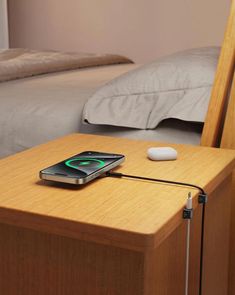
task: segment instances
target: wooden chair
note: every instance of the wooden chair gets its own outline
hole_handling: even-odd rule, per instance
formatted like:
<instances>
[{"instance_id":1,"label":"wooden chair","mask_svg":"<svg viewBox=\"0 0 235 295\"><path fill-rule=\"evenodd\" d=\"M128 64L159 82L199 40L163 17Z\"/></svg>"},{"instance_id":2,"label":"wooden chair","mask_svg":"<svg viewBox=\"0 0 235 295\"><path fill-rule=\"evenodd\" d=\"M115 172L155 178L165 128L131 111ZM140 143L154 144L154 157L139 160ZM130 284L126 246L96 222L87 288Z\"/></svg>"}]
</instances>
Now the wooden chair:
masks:
<instances>
[{"instance_id":1,"label":"wooden chair","mask_svg":"<svg viewBox=\"0 0 235 295\"><path fill-rule=\"evenodd\" d=\"M206 146L212 146L212 147L220 145L221 132L223 127L224 121L224 117L226 109L227 103L227 99L233 76L234 71L235 57L235 0L233 0L227 25L224 41L222 45L220 57L218 63L217 70L213 87L209 106L203 130L201 141L201 145Z\"/></svg>"},{"instance_id":2,"label":"wooden chair","mask_svg":"<svg viewBox=\"0 0 235 295\"><path fill-rule=\"evenodd\" d=\"M235 149L235 77L234 73L235 63L235 0L232 0L231 9L226 29L224 41L222 46L216 74L207 115L205 122L201 140L201 145L206 146ZM228 295L235 295L235 172L234 170L232 182L232 194L231 217L231 233L230 256L229 286Z\"/></svg>"},{"instance_id":3,"label":"wooden chair","mask_svg":"<svg viewBox=\"0 0 235 295\"><path fill-rule=\"evenodd\" d=\"M233 79L232 86L229 98L228 105L226 113L225 122L223 128L222 134L222 138L220 143L220 147L223 148L235 149L235 76L234 74Z\"/></svg>"}]
</instances>

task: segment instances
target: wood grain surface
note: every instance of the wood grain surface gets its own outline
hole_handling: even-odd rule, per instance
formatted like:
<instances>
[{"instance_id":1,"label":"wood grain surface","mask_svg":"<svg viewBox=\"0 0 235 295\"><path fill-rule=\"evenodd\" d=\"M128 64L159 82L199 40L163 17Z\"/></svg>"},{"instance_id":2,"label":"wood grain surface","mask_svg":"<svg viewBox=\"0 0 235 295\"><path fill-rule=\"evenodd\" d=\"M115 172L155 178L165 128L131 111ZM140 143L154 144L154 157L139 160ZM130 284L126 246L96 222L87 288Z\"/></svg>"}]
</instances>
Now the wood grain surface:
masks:
<instances>
[{"instance_id":1,"label":"wood grain surface","mask_svg":"<svg viewBox=\"0 0 235 295\"><path fill-rule=\"evenodd\" d=\"M222 137L220 145L221 148L235 149L235 76L234 76L231 90L229 98L228 106L226 114L225 123L223 129Z\"/></svg>"},{"instance_id":2,"label":"wood grain surface","mask_svg":"<svg viewBox=\"0 0 235 295\"><path fill-rule=\"evenodd\" d=\"M231 176L223 182L214 192L212 197L206 206L205 223L204 261L203 280L203 294L211 294L216 295L229 294L233 295L235 293L228 293L229 269L229 263L231 258L230 249L230 245L231 233L230 229L231 213L231 192L232 178Z\"/></svg>"},{"instance_id":3,"label":"wood grain surface","mask_svg":"<svg viewBox=\"0 0 235 295\"><path fill-rule=\"evenodd\" d=\"M69 186L59 186L51 185L39 180L38 175L39 170L85 150L94 150L106 152L121 153L126 154L126 162L116 170L127 173L177 181L182 181L196 184L204 188L209 193L230 174L234 164L235 151L179 145L171 145L178 150L179 156L178 160L169 162L154 162L146 159L146 151L149 147L159 145L155 142L148 142L98 136L73 134L4 159L0 161L0 167L2 174L0 182L1 189L0 202L0 221L33 229L76 238L143 250L147 247L157 247L182 221L182 212L189 190L196 197L198 191L190 188L152 183L148 182L123 179L101 178L85 186L77 188ZM197 207L197 199L195 198L193 206Z\"/></svg>"},{"instance_id":4,"label":"wood grain surface","mask_svg":"<svg viewBox=\"0 0 235 295\"><path fill-rule=\"evenodd\" d=\"M222 148L235 149L235 76L234 76L231 90L229 98L228 106L226 114L225 122L223 130L221 142L220 147ZM230 259L230 287L229 291L231 295L235 294L235 171L234 169L233 176L232 194L234 197L232 198L231 207L231 214L232 218L231 223L231 236Z\"/></svg>"},{"instance_id":5,"label":"wood grain surface","mask_svg":"<svg viewBox=\"0 0 235 295\"><path fill-rule=\"evenodd\" d=\"M0 223L0 235L1 239L0 248L0 294L9 295L42 295L46 294L51 295L103 295L107 294L114 295L180 295L184 294L185 274L186 230L187 221L183 220L181 224L159 245L155 248L148 248L142 252L71 238ZM229 211L230 205L228 192L230 185L231 178L227 178L212 193L206 208L206 223L203 294L212 294L216 295L227 294L229 247ZM189 295L198 295L200 251L201 217L201 206L197 206L191 223Z\"/></svg>"},{"instance_id":6,"label":"wood grain surface","mask_svg":"<svg viewBox=\"0 0 235 295\"><path fill-rule=\"evenodd\" d=\"M205 122L201 139L201 145L206 146L219 146L220 141L220 137L222 130L224 122L224 118L223 117L226 111L226 104L232 79L233 77L235 61L235 0L232 0L231 8L224 39L222 46L221 51L211 95L210 102Z\"/></svg>"},{"instance_id":7,"label":"wood grain surface","mask_svg":"<svg viewBox=\"0 0 235 295\"><path fill-rule=\"evenodd\" d=\"M211 148L180 145L169 145L176 148L179 154L178 160L169 162L156 162L146 159L146 151L148 147L166 145L158 143L89 135L73 134L9 157L0 161L2 176L0 182L1 191L0 198L0 235L1 239L0 248L0 294L13 295L20 291L22 295L74 295L78 294L97 295L166 295L170 294L181 295L184 289L186 224L182 217L182 213L189 190L194 196L193 204L195 212L192 224L190 266L190 293L196 295L198 290L201 222L201 209L196 198L198 191L190 188L124 179L100 178L90 184L78 188L70 185L57 185L39 180L38 173L41 169L86 150L93 150L126 154L126 162L116 170L131 174L192 183L203 187L210 196L207 206L204 267L204 276L203 289L205 294L225 294L228 286L229 234L229 191L231 176L235 163L235 151Z\"/></svg>"},{"instance_id":8,"label":"wood grain surface","mask_svg":"<svg viewBox=\"0 0 235 295\"><path fill-rule=\"evenodd\" d=\"M206 205L205 224L204 256L203 281L203 294L210 294L217 295L228 294L229 262L230 232L229 228L230 224L230 207L231 197L230 193L231 185L231 176L219 185L211 195L211 197ZM180 295L184 294L185 280L185 268L186 236L186 219L166 240L164 240L157 248L146 252L145 261L145 288L146 294L156 295L157 294L175 294ZM194 210L193 217L191 221L190 248L189 275L189 295L198 295L199 286L200 260L201 224L201 217L202 209L200 205Z\"/></svg>"},{"instance_id":9,"label":"wood grain surface","mask_svg":"<svg viewBox=\"0 0 235 295\"><path fill-rule=\"evenodd\" d=\"M1 238L0 249L0 294L5 295L104 295L143 295L143 253L115 247L58 236L12 226L0 224L0 234Z\"/></svg>"}]
</instances>

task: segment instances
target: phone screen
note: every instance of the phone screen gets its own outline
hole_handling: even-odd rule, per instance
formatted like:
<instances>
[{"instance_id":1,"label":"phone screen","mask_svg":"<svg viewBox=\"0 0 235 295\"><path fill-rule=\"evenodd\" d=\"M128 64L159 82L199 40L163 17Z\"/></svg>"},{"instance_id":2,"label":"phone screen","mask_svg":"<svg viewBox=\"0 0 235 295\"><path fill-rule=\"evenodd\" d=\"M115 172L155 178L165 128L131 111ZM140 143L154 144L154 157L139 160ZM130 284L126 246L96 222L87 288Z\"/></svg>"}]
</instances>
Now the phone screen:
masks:
<instances>
[{"instance_id":1,"label":"phone screen","mask_svg":"<svg viewBox=\"0 0 235 295\"><path fill-rule=\"evenodd\" d=\"M119 160L124 157L123 155L115 154L102 153L98 152L88 151L76 155L63 161L56 164L41 171L42 173L47 174L54 175L71 177L78 178L82 178L86 177Z\"/></svg>"}]
</instances>

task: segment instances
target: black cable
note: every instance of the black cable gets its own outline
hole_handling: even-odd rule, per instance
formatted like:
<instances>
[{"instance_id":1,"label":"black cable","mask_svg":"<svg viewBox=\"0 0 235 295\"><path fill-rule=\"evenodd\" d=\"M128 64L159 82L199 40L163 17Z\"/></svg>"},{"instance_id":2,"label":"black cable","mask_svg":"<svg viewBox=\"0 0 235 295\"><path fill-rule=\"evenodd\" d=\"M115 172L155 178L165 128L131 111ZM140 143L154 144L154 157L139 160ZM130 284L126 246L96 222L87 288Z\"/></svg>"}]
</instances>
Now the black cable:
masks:
<instances>
[{"instance_id":1,"label":"black cable","mask_svg":"<svg viewBox=\"0 0 235 295\"><path fill-rule=\"evenodd\" d=\"M202 212L201 233L201 240L200 259L200 268L199 273L200 271L199 278L199 295L202 295L202 287L203 267L204 247L204 233L205 213L205 205L207 196L204 190L200 187L196 185L182 182L178 182L174 181L160 179L154 178L145 177L132 175L124 174L116 172L108 171L107 173L106 171L106 176L111 177L120 178L124 177L134 179L144 180L162 183L172 184L177 185L186 186L198 189L199 190L201 194L198 196L203 198L204 201L199 201L199 203L202 203Z\"/></svg>"},{"instance_id":2,"label":"black cable","mask_svg":"<svg viewBox=\"0 0 235 295\"><path fill-rule=\"evenodd\" d=\"M204 231L205 215L205 203L203 203L202 206L202 213L201 230L201 240L200 257L200 269L199 286L199 295L202 295L202 286L203 270L203 265L204 249Z\"/></svg>"},{"instance_id":3,"label":"black cable","mask_svg":"<svg viewBox=\"0 0 235 295\"><path fill-rule=\"evenodd\" d=\"M147 177L137 176L125 174L109 171L107 173L106 171L106 176L114 177L118 178L122 178L123 177L137 179L151 181L162 183L166 183L171 184L185 186L192 187L197 189L202 193L200 194L206 195L205 191L200 187L196 185L187 183L181 182L172 181L159 179L155 178L151 178Z\"/></svg>"}]
</instances>

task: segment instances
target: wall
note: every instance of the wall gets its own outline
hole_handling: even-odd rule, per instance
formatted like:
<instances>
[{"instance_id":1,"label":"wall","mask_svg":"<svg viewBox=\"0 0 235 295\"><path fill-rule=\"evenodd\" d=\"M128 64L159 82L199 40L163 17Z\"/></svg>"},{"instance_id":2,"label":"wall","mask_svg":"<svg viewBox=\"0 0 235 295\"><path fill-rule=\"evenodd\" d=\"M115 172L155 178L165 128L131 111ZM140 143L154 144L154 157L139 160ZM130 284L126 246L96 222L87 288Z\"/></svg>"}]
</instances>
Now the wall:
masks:
<instances>
[{"instance_id":1,"label":"wall","mask_svg":"<svg viewBox=\"0 0 235 295\"><path fill-rule=\"evenodd\" d=\"M106 52L123 54L131 57L138 62L143 62L151 60L159 56L183 49L192 47L221 44L230 5L230 0L8 0L9 4L10 47L49 48L71 51Z\"/></svg>"},{"instance_id":2,"label":"wall","mask_svg":"<svg viewBox=\"0 0 235 295\"><path fill-rule=\"evenodd\" d=\"M8 48L9 43L8 36L8 23L7 6L7 0L0 0L0 48Z\"/></svg>"}]
</instances>

